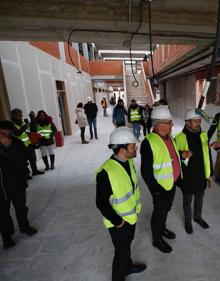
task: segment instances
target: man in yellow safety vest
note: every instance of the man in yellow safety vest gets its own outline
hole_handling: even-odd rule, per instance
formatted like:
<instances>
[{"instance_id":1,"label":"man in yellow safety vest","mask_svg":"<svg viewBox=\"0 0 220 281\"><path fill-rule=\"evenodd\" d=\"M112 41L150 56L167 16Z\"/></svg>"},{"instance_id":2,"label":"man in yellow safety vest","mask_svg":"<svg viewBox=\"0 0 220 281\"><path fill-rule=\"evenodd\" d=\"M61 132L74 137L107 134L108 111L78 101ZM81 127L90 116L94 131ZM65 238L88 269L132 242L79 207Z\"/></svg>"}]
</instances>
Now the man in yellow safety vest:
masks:
<instances>
[{"instance_id":1,"label":"man in yellow safety vest","mask_svg":"<svg viewBox=\"0 0 220 281\"><path fill-rule=\"evenodd\" d=\"M145 264L134 264L131 259L131 243L134 237L136 224L138 216L141 210L140 193L137 181L137 177L132 157L136 157L137 146L136 145L136 139L129 128L123 127L119 127L112 132L110 136L110 141L109 148L113 150L114 154L97 170L97 186L96 203L103 216L103 222L106 228L108 228L115 250L115 255L113 260L112 273L112 281L124 281L126 276L133 273L138 273L143 271L147 268Z\"/></svg>"},{"instance_id":2,"label":"man in yellow safety vest","mask_svg":"<svg viewBox=\"0 0 220 281\"><path fill-rule=\"evenodd\" d=\"M143 178L149 189L153 199L153 207L154 207L151 219L151 226L153 242L153 246L165 253L170 253L172 250L171 246L162 238L173 239L176 237L174 233L166 228L166 222L168 211L170 211L175 194L175 188L181 173L181 168L179 154L175 144L171 137L172 126L173 124L171 115L167 105L159 105L153 109L151 116L152 120L153 129L152 133L148 134L143 141L141 145L141 173Z\"/></svg>"},{"instance_id":3,"label":"man in yellow safety vest","mask_svg":"<svg viewBox=\"0 0 220 281\"><path fill-rule=\"evenodd\" d=\"M36 154L29 137L30 129L30 125L28 121L29 120L23 120L23 116L22 111L21 109L16 108L11 111L11 119L13 123L14 127L14 133L15 137L21 140L23 144L26 149L27 159L29 160L32 172L32 176L44 174L44 172L38 170L37 167L36 163L37 159L36 158ZM28 169L27 174L27 178L31 180L30 172Z\"/></svg>"},{"instance_id":4,"label":"man in yellow safety vest","mask_svg":"<svg viewBox=\"0 0 220 281\"><path fill-rule=\"evenodd\" d=\"M211 187L211 179L210 175L212 174L212 163L209 145L208 142L208 137L206 132L201 131L201 116L197 114L195 109L193 108L187 110L185 114L185 126L182 131L176 137L176 142L179 152L181 156L182 164L183 177L180 185L183 195L183 205L185 220L185 229L188 234L193 234L192 222L192 213L191 206L193 196L194 198L194 212L193 217L195 222L205 229L210 227L202 218L202 210L204 193L208 183L209 187Z\"/></svg>"}]
</instances>

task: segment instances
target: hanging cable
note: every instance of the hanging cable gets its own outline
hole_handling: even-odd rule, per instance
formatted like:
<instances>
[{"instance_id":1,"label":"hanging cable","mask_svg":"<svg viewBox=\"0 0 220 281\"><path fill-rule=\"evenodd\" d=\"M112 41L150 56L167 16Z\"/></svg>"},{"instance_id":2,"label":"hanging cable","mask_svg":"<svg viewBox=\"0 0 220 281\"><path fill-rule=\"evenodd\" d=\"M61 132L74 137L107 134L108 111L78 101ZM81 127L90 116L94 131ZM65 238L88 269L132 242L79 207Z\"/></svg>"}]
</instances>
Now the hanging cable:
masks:
<instances>
[{"instance_id":1,"label":"hanging cable","mask_svg":"<svg viewBox=\"0 0 220 281\"><path fill-rule=\"evenodd\" d=\"M218 2L218 6L217 23L216 34L215 45L213 51L211 63L208 70L208 74L206 82L204 87L203 92L198 105L198 108L201 109L203 105L205 99L207 95L208 90L212 79L212 75L215 65L216 60L218 53L218 52L220 45L220 0Z\"/></svg>"},{"instance_id":2,"label":"hanging cable","mask_svg":"<svg viewBox=\"0 0 220 281\"><path fill-rule=\"evenodd\" d=\"M152 0L143 0L146 5L147 3L148 7L148 14L149 30L149 36L150 50L151 66L153 79L153 83L157 90L158 91L159 89L157 81L155 77L154 64L153 51L152 34L152 28L151 11L151 4Z\"/></svg>"},{"instance_id":3,"label":"hanging cable","mask_svg":"<svg viewBox=\"0 0 220 281\"><path fill-rule=\"evenodd\" d=\"M70 50L70 44L71 44L70 40L72 35L75 31L76 30L72 30L69 35L67 43L68 45L68 51L70 59L72 64L78 71L77 73L82 74L81 70L76 66L72 58Z\"/></svg>"},{"instance_id":4,"label":"hanging cable","mask_svg":"<svg viewBox=\"0 0 220 281\"><path fill-rule=\"evenodd\" d=\"M133 74L134 81L132 82L132 86L134 87L138 87L139 83L136 78L133 67L132 49L132 41L135 35L136 34L138 33L142 25L142 1L144 0L140 0L139 3L139 24L136 31L132 33L130 38L129 41L129 52L131 64L132 76Z\"/></svg>"}]
</instances>

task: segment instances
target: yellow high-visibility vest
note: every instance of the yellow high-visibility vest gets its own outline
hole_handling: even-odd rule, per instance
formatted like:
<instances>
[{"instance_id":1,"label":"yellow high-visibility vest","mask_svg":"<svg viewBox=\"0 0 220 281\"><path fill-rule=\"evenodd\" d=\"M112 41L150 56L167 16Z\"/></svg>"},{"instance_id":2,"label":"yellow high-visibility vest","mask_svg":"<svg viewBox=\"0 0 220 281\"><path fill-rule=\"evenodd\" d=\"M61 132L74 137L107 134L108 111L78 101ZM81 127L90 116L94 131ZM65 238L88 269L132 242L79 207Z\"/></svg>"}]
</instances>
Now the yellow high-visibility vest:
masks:
<instances>
[{"instance_id":1,"label":"yellow high-visibility vest","mask_svg":"<svg viewBox=\"0 0 220 281\"><path fill-rule=\"evenodd\" d=\"M139 113L139 108L138 107L135 109L131 109L130 112L130 118L131 122L138 121L142 120L141 119L141 115Z\"/></svg>"},{"instance_id":2,"label":"yellow high-visibility vest","mask_svg":"<svg viewBox=\"0 0 220 281\"><path fill-rule=\"evenodd\" d=\"M131 180L125 169L116 161L112 159L108 159L97 171L97 174L104 169L107 173L109 178L113 193L110 198L109 201L112 207L120 217L121 217L131 225L135 224L137 220L137 217L141 210L140 193L139 188L137 184L137 178L135 169L134 164L132 159L128 160L130 165L131 175L133 181L135 185L134 190L133 188ZM109 228L114 226L108 219L104 218L103 221L105 227Z\"/></svg>"},{"instance_id":3,"label":"yellow high-visibility vest","mask_svg":"<svg viewBox=\"0 0 220 281\"><path fill-rule=\"evenodd\" d=\"M47 125L42 126L41 127L38 123L36 127L37 133L38 133L43 137L47 138L45 139L50 139L52 133L51 124L51 123Z\"/></svg>"},{"instance_id":4,"label":"yellow high-visibility vest","mask_svg":"<svg viewBox=\"0 0 220 281\"><path fill-rule=\"evenodd\" d=\"M200 137L202 145L203 159L204 160L205 176L207 178L209 178L211 173L210 163L209 150L208 141L208 137L206 132L201 132ZM176 136L176 144L179 151L189 151L189 148L186 136L186 134L182 132ZM188 161L187 159L182 161L186 166L188 165Z\"/></svg>"},{"instance_id":5,"label":"yellow high-visibility vest","mask_svg":"<svg viewBox=\"0 0 220 281\"><path fill-rule=\"evenodd\" d=\"M20 133L22 134L18 136L14 136L19 139L24 143L25 147L28 147L31 143L31 142L28 135L30 133L30 129L29 127L22 133ZM21 128L22 127L26 124L22 119L21 125L17 124L18 123L13 122L14 125L19 131Z\"/></svg>"},{"instance_id":6,"label":"yellow high-visibility vest","mask_svg":"<svg viewBox=\"0 0 220 281\"><path fill-rule=\"evenodd\" d=\"M174 178L172 160L168 149L166 145L160 136L153 132L146 136L150 144L153 154L153 170L154 176L157 181L164 189L168 191L172 189L174 182ZM178 150L175 143L171 138L174 148L178 157L180 162L180 160Z\"/></svg>"}]
</instances>

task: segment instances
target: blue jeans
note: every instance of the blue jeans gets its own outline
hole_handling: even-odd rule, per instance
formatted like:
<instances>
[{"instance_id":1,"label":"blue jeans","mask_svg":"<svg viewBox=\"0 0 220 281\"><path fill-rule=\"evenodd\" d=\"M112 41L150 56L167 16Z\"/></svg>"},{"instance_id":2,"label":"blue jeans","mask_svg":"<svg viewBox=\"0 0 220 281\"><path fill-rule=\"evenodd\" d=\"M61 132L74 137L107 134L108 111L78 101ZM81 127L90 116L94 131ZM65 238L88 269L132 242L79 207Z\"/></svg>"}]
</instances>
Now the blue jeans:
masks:
<instances>
[{"instance_id":1,"label":"blue jeans","mask_svg":"<svg viewBox=\"0 0 220 281\"><path fill-rule=\"evenodd\" d=\"M134 136L138 139L139 139L140 133L140 128L141 130L140 123L132 123L132 127Z\"/></svg>"},{"instance_id":2,"label":"blue jeans","mask_svg":"<svg viewBox=\"0 0 220 281\"><path fill-rule=\"evenodd\" d=\"M97 134L96 119L97 118L89 118L87 119L88 121L90 133L90 138L93 138L93 130L94 128L94 134L96 139L98 137ZM93 126L93 129L92 128Z\"/></svg>"}]
</instances>

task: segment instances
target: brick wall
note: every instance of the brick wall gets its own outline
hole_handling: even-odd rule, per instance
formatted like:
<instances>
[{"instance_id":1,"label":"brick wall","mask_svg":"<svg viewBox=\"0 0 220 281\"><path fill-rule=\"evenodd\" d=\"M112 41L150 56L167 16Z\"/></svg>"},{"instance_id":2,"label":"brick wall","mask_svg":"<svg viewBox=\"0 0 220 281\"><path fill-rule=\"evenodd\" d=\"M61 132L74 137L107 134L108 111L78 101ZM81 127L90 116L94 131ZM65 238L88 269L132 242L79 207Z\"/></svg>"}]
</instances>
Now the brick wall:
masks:
<instances>
[{"instance_id":1,"label":"brick wall","mask_svg":"<svg viewBox=\"0 0 220 281\"><path fill-rule=\"evenodd\" d=\"M30 42L30 46L31 45L42 50L43 51L59 59L60 59L60 55L58 42Z\"/></svg>"},{"instance_id":2,"label":"brick wall","mask_svg":"<svg viewBox=\"0 0 220 281\"><path fill-rule=\"evenodd\" d=\"M82 56L80 54L80 57L81 69L86 72L90 74L90 61L89 61Z\"/></svg>"},{"instance_id":3,"label":"brick wall","mask_svg":"<svg viewBox=\"0 0 220 281\"><path fill-rule=\"evenodd\" d=\"M91 75L122 75L123 73L123 65L121 61L90 61L90 67Z\"/></svg>"},{"instance_id":4,"label":"brick wall","mask_svg":"<svg viewBox=\"0 0 220 281\"><path fill-rule=\"evenodd\" d=\"M82 70L90 74L91 75L122 75L123 73L123 65L121 61L106 61L108 62L100 61L89 61L82 56L80 54L80 58L81 70ZM38 48L47 53L59 59L60 59L60 55L58 42L30 42L31 45ZM70 47L70 53L74 64L79 68L78 53L74 48ZM66 63L72 65L72 63L69 54L68 48L68 44L66 41L64 44L65 55L66 59Z\"/></svg>"},{"instance_id":5,"label":"brick wall","mask_svg":"<svg viewBox=\"0 0 220 281\"><path fill-rule=\"evenodd\" d=\"M74 48L70 47L70 51L71 57L75 65L79 68L78 58L78 54L76 50ZM71 65L72 65L72 63L69 55L68 48L68 43L66 42L65 41L64 46L65 52L66 62Z\"/></svg>"},{"instance_id":6,"label":"brick wall","mask_svg":"<svg viewBox=\"0 0 220 281\"><path fill-rule=\"evenodd\" d=\"M154 64L154 72L157 73L169 65L176 61L195 48L195 46L189 45L161 45L156 49L153 54ZM144 66L145 72L147 76L152 75L151 62L152 61L147 61L149 62L144 63Z\"/></svg>"}]
</instances>

